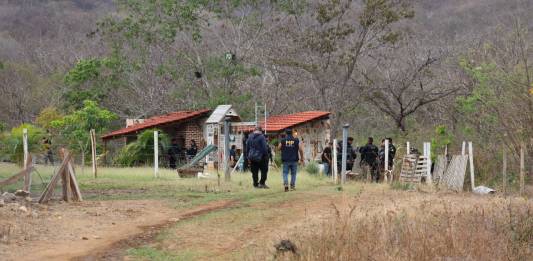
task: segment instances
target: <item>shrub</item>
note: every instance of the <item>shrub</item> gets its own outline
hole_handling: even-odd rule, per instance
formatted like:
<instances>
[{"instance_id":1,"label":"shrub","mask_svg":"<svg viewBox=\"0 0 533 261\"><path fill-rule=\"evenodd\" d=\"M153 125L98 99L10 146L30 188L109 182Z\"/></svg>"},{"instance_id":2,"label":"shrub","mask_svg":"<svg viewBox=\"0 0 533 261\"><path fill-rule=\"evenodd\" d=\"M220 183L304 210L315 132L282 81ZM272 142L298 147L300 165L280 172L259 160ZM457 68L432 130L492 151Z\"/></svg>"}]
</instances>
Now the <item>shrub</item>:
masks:
<instances>
[{"instance_id":1,"label":"shrub","mask_svg":"<svg viewBox=\"0 0 533 261\"><path fill-rule=\"evenodd\" d=\"M318 175L320 170L317 162L313 161L310 161L306 166L305 168L306 172L312 175Z\"/></svg>"},{"instance_id":2,"label":"shrub","mask_svg":"<svg viewBox=\"0 0 533 261\"><path fill-rule=\"evenodd\" d=\"M28 131L28 151L34 153L41 153L41 141L44 136L45 138L45 131L40 128L30 124L23 124L19 126L12 129L11 132L4 137L3 147L4 153L8 156L11 161L19 164L23 164L23 140L22 142L23 134L23 130L25 127Z\"/></svg>"},{"instance_id":3,"label":"shrub","mask_svg":"<svg viewBox=\"0 0 533 261\"><path fill-rule=\"evenodd\" d=\"M137 140L123 147L117 156L114 160L115 164L131 167L132 166L144 164L152 164L154 156L154 145L153 132L157 130L154 129L150 129L144 131L137 136ZM169 146L169 136L162 132L159 132L159 155L166 155L166 151Z\"/></svg>"}]
</instances>

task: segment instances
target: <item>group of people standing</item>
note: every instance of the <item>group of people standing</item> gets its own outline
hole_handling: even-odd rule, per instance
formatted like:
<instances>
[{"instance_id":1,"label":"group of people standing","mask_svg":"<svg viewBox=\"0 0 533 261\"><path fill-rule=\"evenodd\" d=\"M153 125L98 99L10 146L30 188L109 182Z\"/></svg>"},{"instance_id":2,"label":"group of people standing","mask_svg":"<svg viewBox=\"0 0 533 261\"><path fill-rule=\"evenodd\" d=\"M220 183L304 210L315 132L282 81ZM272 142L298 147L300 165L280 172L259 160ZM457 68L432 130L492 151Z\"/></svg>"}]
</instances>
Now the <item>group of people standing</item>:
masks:
<instances>
[{"instance_id":1,"label":"group of people standing","mask_svg":"<svg viewBox=\"0 0 533 261\"><path fill-rule=\"evenodd\" d=\"M374 145L374 140L372 136L368 138L367 144L358 148L354 148L352 144L354 139L352 137L348 137L347 142L346 169L347 171L351 171L357 158L357 151L361 155L359 163L361 168L366 175L367 179L372 181L379 182L381 178L382 174L385 170L385 155L388 153L388 170L392 170L393 162L396 152L396 148L393 144L391 138L386 138L382 139L380 148ZM323 151L322 156L322 162L324 165L324 171L327 175L331 175L332 171L333 161L332 151L334 144L330 141L328 145ZM339 172L341 171L343 154L342 149L342 141L335 145L337 152L337 168ZM388 151L386 153L385 140L389 141Z\"/></svg>"},{"instance_id":2,"label":"group of people standing","mask_svg":"<svg viewBox=\"0 0 533 261\"><path fill-rule=\"evenodd\" d=\"M252 174L253 186L257 188L269 189L266 183L268 172L268 164L272 157L272 153L261 127L256 127L253 133L249 135L245 143L246 158L249 163ZM285 192L296 189L296 180L298 164L304 162L303 151L299 139L293 136L291 128L284 131L286 135L278 144L278 148L281 152L281 158L283 166L283 183ZM259 180L259 172L261 172L261 177ZM289 184L289 172L291 176Z\"/></svg>"}]
</instances>

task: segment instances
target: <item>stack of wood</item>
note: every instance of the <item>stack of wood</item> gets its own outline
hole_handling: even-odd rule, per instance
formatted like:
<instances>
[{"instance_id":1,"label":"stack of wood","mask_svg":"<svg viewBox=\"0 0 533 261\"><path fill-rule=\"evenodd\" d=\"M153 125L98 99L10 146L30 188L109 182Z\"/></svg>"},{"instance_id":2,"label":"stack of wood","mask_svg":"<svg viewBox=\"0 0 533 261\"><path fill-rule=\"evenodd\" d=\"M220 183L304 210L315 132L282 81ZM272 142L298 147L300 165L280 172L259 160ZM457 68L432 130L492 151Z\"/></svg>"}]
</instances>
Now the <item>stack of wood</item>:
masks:
<instances>
[{"instance_id":1,"label":"stack of wood","mask_svg":"<svg viewBox=\"0 0 533 261\"><path fill-rule=\"evenodd\" d=\"M55 173L50 182L45 189L42 194L39 200L39 203L43 204L48 202L52 197L56 186L60 178L62 183L62 199L67 202L74 201L82 201L82 196L79 188L71 161L72 159L72 154L68 151L66 149L62 149L61 151L63 155L63 161L57 173Z\"/></svg>"},{"instance_id":2,"label":"stack of wood","mask_svg":"<svg viewBox=\"0 0 533 261\"><path fill-rule=\"evenodd\" d=\"M402 165L400 175L400 182L407 183L419 183L422 181L422 177L424 177L427 175L429 166L429 162L426 156L422 156L417 154L409 154L405 155L402 161Z\"/></svg>"}]
</instances>

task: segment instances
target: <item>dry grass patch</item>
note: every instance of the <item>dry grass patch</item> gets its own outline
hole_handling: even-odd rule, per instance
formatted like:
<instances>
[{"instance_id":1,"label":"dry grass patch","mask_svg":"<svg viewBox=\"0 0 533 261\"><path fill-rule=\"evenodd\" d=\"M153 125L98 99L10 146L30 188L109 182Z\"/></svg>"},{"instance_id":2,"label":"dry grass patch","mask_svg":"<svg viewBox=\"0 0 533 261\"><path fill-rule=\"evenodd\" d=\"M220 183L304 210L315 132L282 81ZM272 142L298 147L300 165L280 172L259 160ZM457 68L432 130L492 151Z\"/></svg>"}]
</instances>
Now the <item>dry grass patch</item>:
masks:
<instances>
[{"instance_id":1,"label":"dry grass patch","mask_svg":"<svg viewBox=\"0 0 533 261\"><path fill-rule=\"evenodd\" d=\"M276 253L277 258L287 260L530 260L533 255L533 219L531 202L521 199L484 198L472 196L463 197L437 194L429 197L407 196L408 192L395 192L401 199L374 208L365 200L356 199L352 206L343 210L337 209L335 217L312 231L299 231L291 239L298 248L297 254L287 253Z\"/></svg>"}]
</instances>

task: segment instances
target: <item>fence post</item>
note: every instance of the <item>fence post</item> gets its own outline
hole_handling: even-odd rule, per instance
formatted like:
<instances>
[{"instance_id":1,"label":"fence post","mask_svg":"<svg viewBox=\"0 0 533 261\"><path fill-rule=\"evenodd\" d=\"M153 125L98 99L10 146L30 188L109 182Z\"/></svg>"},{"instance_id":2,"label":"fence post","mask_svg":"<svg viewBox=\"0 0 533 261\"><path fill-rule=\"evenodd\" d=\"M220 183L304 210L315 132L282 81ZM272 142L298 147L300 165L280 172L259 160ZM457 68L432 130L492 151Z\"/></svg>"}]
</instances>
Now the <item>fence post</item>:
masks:
<instances>
[{"instance_id":1,"label":"fence post","mask_svg":"<svg viewBox=\"0 0 533 261\"><path fill-rule=\"evenodd\" d=\"M23 130L23 154L24 152L23 160L24 164L26 164L28 157L28 131L25 127Z\"/></svg>"},{"instance_id":2,"label":"fence post","mask_svg":"<svg viewBox=\"0 0 533 261\"><path fill-rule=\"evenodd\" d=\"M503 148L503 165L502 174L503 178L502 183L502 190L505 196L507 193L507 152L505 146Z\"/></svg>"},{"instance_id":3,"label":"fence post","mask_svg":"<svg viewBox=\"0 0 533 261\"><path fill-rule=\"evenodd\" d=\"M333 163L332 170L332 174L334 183L337 184L338 174L338 168L337 163L338 165L337 158L337 139L334 139L333 142L334 143L332 148L333 152L333 156L332 163Z\"/></svg>"},{"instance_id":4,"label":"fence post","mask_svg":"<svg viewBox=\"0 0 533 261\"><path fill-rule=\"evenodd\" d=\"M230 117L225 117L224 122L224 155L223 159L224 161L224 165L225 181L227 182L231 181L230 171L229 160L229 142Z\"/></svg>"},{"instance_id":5,"label":"fence post","mask_svg":"<svg viewBox=\"0 0 533 261\"><path fill-rule=\"evenodd\" d=\"M25 181L25 185L27 185L27 191L29 191L31 186L31 173L28 173L28 169L31 164L32 163L27 161L32 159L30 157L29 159L28 139L28 132L27 128L24 128L23 131L23 160L24 168L26 171L26 177L27 181Z\"/></svg>"},{"instance_id":6,"label":"fence post","mask_svg":"<svg viewBox=\"0 0 533 261\"><path fill-rule=\"evenodd\" d=\"M520 184L520 189L519 191L521 197L524 193L524 187L525 165L525 147L524 143L521 143L520 152L520 176L519 180Z\"/></svg>"},{"instance_id":7,"label":"fence post","mask_svg":"<svg viewBox=\"0 0 533 261\"><path fill-rule=\"evenodd\" d=\"M473 150L472 142L468 142L468 144L469 156L468 154L469 160L470 170L471 188L473 192L475 187L474 172L474 164L473 157L474 159Z\"/></svg>"},{"instance_id":8,"label":"fence post","mask_svg":"<svg viewBox=\"0 0 533 261\"><path fill-rule=\"evenodd\" d=\"M158 141L158 131L154 131L154 176L156 179L159 175L158 171L159 169L159 153L158 148L159 150Z\"/></svg>"},{"instance_id":9,"label":"fence post","mask_svg":"<svg viewBox=\"0 0 533 261\"><path fill-rule=\"evenodd\" d=\"M92 170L94 178L97 178L97 171L96 146L96 139L95 130L93 129L90 130L91 147L92 165Z\"/></svg>"},{"instance_id":10,"label":"fence post","mask_svg":"<svg viewBox=\"0 0 533 261\"><path fill-rule=\"evenodd\" d=\"M404 154L409 155L410 153L410 143L408 140L406 143L406 153Z\"/></svg>"},{"instance_id":11,"label":"fence post","mask_svg":"<svg viewBox=\"0 0 533 261\"><path fill-rule=\"evenodd\" d=\"M427 142L425 142L424 145L424 154L427 158L427 162L428 166L427 171L427 176L426 183L431 184L432 184L431 167L432 164L431 159L431 143Z\"/></svg>"},{"instance_id":12,"label":"fence post","mask_svg":"<svg viewBox=\"0 0 533 261\"><path fill-rule=\"evenodd\" d=\"M385 149L384 170L385 172L383 176L384 176L384 180L386 184L388 182L388 178L389 162L389 141L386 137L385 139Z\"/></svg>"},{"instance_id":13,"label":"fence post","mask_svg":"<svg viewBox=\"0 0 533 261\"><path fill-rule=\"evenodd\" d=\"M464 140L462 143L462 147L461 154L462 156L466 155L466 143Z\"/></svg>"},{"instance_id":14,"label":"fence post","mask_svg":"<svg viewBox=\"0 0 533 261\"><path fill-rule=\"evenodd\" d=\"M341 183L342 185L345 184L346 180L347 164L347 146L348 132L349 124L344 124L343 127L343 131L342 150L342 162L341 175Z\"/></svg>"}]
</instances>

